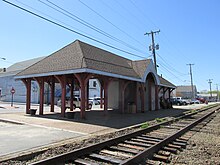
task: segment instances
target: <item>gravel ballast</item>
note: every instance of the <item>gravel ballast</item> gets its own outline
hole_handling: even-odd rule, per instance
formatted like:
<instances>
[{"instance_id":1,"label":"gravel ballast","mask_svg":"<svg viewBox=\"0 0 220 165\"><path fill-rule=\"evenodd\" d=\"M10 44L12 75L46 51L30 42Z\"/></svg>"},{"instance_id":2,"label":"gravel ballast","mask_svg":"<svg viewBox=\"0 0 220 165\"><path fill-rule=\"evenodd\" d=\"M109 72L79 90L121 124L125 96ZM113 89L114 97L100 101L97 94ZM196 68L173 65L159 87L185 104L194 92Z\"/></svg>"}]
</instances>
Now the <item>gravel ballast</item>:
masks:
<instances>
[{"instance_id":1,"label":"gravel ballast","mask_svg":"<svg viewBox=\"0 0 220 165\"><path fill-rule=\"evenodd\" d=\"M215 115L217 116L198 132L193 135L188 142L187 148L178 154L177 155L173 155L172 158L171 164L181 164L197 165L206 164L206 165L210 164L216 165L220 165L220 112L219 112Z\"/></svg>"}]
</instances>

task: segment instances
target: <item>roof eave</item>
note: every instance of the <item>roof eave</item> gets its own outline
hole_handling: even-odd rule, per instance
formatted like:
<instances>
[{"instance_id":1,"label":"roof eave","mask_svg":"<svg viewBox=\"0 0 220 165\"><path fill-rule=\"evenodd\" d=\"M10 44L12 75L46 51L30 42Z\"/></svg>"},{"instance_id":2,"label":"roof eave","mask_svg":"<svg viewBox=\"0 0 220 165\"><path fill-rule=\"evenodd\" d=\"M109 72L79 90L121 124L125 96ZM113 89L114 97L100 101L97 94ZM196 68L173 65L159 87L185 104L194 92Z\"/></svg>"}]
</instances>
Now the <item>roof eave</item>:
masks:
<instances>
[{"instance_id":1,"label":"roof eave","mask_svg":"<svg viewBox=\"0 0 220 165\"><path fill-rule=\"evenodd\" d=\"M165 87L175 89L177 88L175 86L171 86L162 84L159 85Z\"/></svg>"},{"instance_id":2,"label":"roof eave","mask_svg":"<svg viewBox=\"0 0 220 165\"><path fill-rule=\"evenodd\" d=\"M63 75L67 74L82 73L91 73L101 75L103 75L116 78L129 80L133 81L142 82L142 79L141 78L137 78L128 76L121 75L107 72L95 70L94 69L82 68L81 69L77 69L62 71L53 72L45 73L36 74L24 75L19 76L19 75L14 77L14 79L32 78L35 77L43 77L55 75Z\"/></svg>"}]
</instances>

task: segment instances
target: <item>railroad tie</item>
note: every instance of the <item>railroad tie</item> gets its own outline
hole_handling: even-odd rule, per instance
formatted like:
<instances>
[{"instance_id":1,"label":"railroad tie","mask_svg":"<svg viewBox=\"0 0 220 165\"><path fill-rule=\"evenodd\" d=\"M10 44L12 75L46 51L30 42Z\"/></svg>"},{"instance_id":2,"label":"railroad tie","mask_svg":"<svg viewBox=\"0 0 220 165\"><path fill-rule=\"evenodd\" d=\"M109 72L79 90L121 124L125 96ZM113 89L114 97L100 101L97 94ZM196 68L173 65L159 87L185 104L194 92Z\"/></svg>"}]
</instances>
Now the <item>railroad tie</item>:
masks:
<instances>
[{"instance_id":1,"label":"railroad tie","mask_svg":"<svg viewBox=\"0 0 220 165\"><path fill-rule=\"evenodd\" d=\"M116 147L118 146L112 146L111 145L110 150L117 151L121 152L119 151L124 152L131 154L135 154L134 155L139 153L139 150L134 149L130 149L123 147L118 147L120 146Z\"/></svg>"},{"instance_id":2,"label":"railroad tie","mask_svg":"<svg viewBox=\"0 0 220 165\"><path fill-rule=\"evenodd\" d=\"M148 159L148 161L147 159L145 163L147 164L145 165L161 165L161 162L156 162L158 161Z\"/></svg>"},{"instance_id":3,"label":"railroad tie","mask_svg":"<svg viewBox=\"0 0 220 165\"><path fill-rule=\"evenodd\" d=\"M138 138L141 138L145 140L154 141L159 142L163 140L162 138L154 137L149 136L145 135L140 135L142 136L138 136Z\"/></svg>"},{"instance_id":4,"label":"railroad tie","mask_svg":"<svg viewBox=\"0 0 220 165\"><path fill-rule=\"evenodd\" d=\"M170 162L169 157L156 154L154 154L153 157L153 159L161 161L168 163Z\"/></svg>"},{"instance_id":5,"label":"railroad tie","mask_svg":"<svg viewBox=\"0 0 220 165\"><path fill-rule=\"evenodd\" d=\"M184 136L184 135L178 138L181 140L187 141L192 137L190 136Z\"/></svg>"},{"instance_id":6,"label":"railroad tie","mask_svg":"<svg viewBox=\"0 0 220 165\"><path fill-rule=\"evenodd\" d=\"M170 152L162 150L158 151L159 156L160 155L169 156L172 154Z\"/></svg>"},{"instance_id":7,"label":"railroad tie","mask_svg":"<svg viewBox=\"0 0 220 165\"><path fill-rule=\"evenodd\" d=\"M183 148L179 145L169 144L167 146L171 148L174 148L180 150Z\"/></svg>"},{"instance_id":8,"label":"railroad tie","mask_svg":"<svg viewBox=\"0 0 220 165\"><path fill-rule=\"evenodd\" d=\"M102 155L94 153L90 154L89 157L93 158L91 159L96 159L106 162L114 163L119 164L123 161L120 159L115 158L110 156Z\"/></svg>"},{"instance_id":9,"label":"railroad tie","mask_svg":"<svg viewBox=\"0 0 220 165\"><path fill-rule=\"evenodd\" d=\"M99 163L97 163L87 160L79 158L73 161L76 162L74 163L85 165L99 165Z\"/></svg>"},{"instance_id":10,"label":"railroad tie","mask_svg":"<svg viewBox=\"0 0 220 165\"><path fill-rule=\"evenodd\" d=\"M177 153L177 149L169 147L163 147L163 150L168 151L175 154Z\"/></svg>"},{"instance_id":11,"label":"railroad tie","mask_svg":"<svg viewBox=\"0 0 220 165\"><path fill-rule=\"evenodd\" d=\"M179 146L180 146L185 149L186 147L186 143L184 143L173 141L172 144Z\"/></svg>"},{"instance_id":12,"label":"railroad tie","mask_svg":"<svg viewBox=\"0 0 220 165\"><path fill-rule=\"evenodd\" d=\"M133 141L146 143L149 144L153 145L157 143L158 143L158 142L146 140L141 139L137 138L132 138L131 140Z\"/></svg>"},{"instance_id":13,"label":"railroad tie","mask_svg":"<svg viewBox=\"0 0 220 165\"><path fill-rule=\"evenodd\" d=\"M141 151L145 150L145 148L143 147L137 146L126 144L121 143L117 145L120 147L124 147L132 149L140 150Z\"/></svg>"},{"instance_id":14,"label":"railroad tie","mask_svg":"<svg viewBox=\"0 0 220 165\"><path fill-rule=\"evenodd\" d=\"M103 150L99 152L105 154L106 154L119 157L123 157L127 159L131 157L132 157L132 155L120 152L107 150Z\"/></svg>"},{"instance_id":15,"label":"railroad tie","mask_svg":"<svg viewBox=\"0 0 220 165\"><path fill-rule=\"evenodd\" d=\"M187 144L187 141L185 140L177 139L174 141Z\"/></svg>"},{"instance_id":16,"label":"railroad tie","mask_svg":"<svg viewBox=\"0 0 220 165\"><path fill-rule=\"evenodd\" d=\"M125 143L132 145L140 146L143 147L148 148L152 146L152 145L144 143L132 141L130 140L131 141L126 140Z\"/></svg>"}]
</instances>

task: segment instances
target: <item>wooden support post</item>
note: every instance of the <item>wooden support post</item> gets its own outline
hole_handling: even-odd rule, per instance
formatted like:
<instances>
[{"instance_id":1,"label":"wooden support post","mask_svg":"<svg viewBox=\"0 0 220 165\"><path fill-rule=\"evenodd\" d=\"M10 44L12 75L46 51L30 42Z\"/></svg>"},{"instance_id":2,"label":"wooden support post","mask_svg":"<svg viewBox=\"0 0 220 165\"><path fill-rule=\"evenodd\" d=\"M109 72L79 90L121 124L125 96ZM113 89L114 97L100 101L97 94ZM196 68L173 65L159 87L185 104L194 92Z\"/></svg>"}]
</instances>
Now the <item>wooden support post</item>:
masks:
<instances>
[{"instance_id":1,"label":"wooden support post","mask_svg":"<svg viewBox=\"0 0 220 165\"><path fill-rule=\"evenodd\" d=\"M136 87L135 92L135 96L134 100L135 106L135 113L139 112L137 110L138 104L137 106L138 102L138 86L136 81L135 83L135 89Z\"/></svg>"},{"instance_id":2,"label":"wooden support post","mask_svg":"<svg viewBox=\"0 0 220 165\"><path fill-rule=\"evenodd\" d=\"M25 84L26 88L26 114L30 114L30 109L31 105L30 107L31 103L31 79L21 79L21 81Z\"/></svg>"},{"instance_id":3,"label":"wooden support post","mask_svg":"<svg viewBox=\"0 0 220 165\"><path fill-rule=\"evenodd\" d=\"M124 97L124 90L123 90L125 85L123 84L125 84L123 80L120 80L119 83L119 107L121 111L122 115L124 112L124 100L125 102Z\"/></svg>"},{"instance_id":4,"label":"wooden support post","mask_svg":"<svg viewBox=\"0 0 220 165\"><path fill-rule=\"evenodd\" d=\"M85 114L85 110L86 106L85 105L86 101L85 97L86 99L86 92L85 85L83 83L79 86L81 86L81 106L80 104L81 108L81 112L80 110L81 114L80 112L81 119L85 119L86 118Z\"/></svg>"},{"instance_id":5,"label":"wooden support post","mask_svg":"<svg viewBox=\"0 0 220 165\"><path fill-rule=\"evenodd\" d=\"M70 111L73 111L73 107L74 93L74 80L71 81L70 92Z\"/></svg>"},{"instance_id":6,"label":"wooden support post","mask_svg":"<svg viewBox=\"0 0 220 165\"><path fill-rule=\"evenodd\" d=\"M125 96L124 98L125 94L125 91L127 87L129 84L130 83L132 82L130 81L124 81L122 80L120 84L120 98L121 96L120 100L120 104L119 105L121 104L121 112L124 113L125 111Z\"/></svg>"},{"instance_id":7,"label":"wooden support post","mask_svg":"<svg viewBox=\"0 0 220 165\"><path fill-rule=\"evenodd\" d=\"M159 108L159 90L157 89L159 89L157 84L156 86L155 84L155 110L158 110Z\"/></svg>"},{"instance_id":8,"label":"wooden support post","mask_svg":"<svg viewBox=\"0 0 220 165\"><path fill-rule=\"evenodd\" d=\"M148 82L148 94L149 106L148 104L149 108L149 111L152 111L152 82L150 79Z\"/></svg>"},{"instance_id":9,"label":"wooden support post","mask_svg":"<svg viewBox=\"0 0 220 165\"><path fill-rule=\"evenodd\" d=\"M50 112L54 112L54 98L55 92L54 94L55 90L55 82L53 77L51 83L49 83L50 85L51 92L50 101L51 107L50 108Z\"/></svg>"},{"instance_id":10,"label":"wooden support post","mask_svg":"<svg viewBox=\"0 0 220 165\"><path fill-rule=\"evenodd\" d=\"M43 115L44 101L44 78L42 77L37 77L39 78L34 78L37 82L39 86L40 90L40 100L39 111L39 115Z\"/></svg>"},{"instance_id":11,"label":"wooden support post","mask_svg":"<svg viewBox=\"0 0 220 165\"><path fill-rule=\"evenodd\" d=\"M103 80L104 92L104 115L107 115L108 109L108 88L112 80L113 79L105 77Z\"/></svg>"},{"instance_id":12,"label":"wooden support post","mask_svg":"<svg viewBox=\"0 0 220 165\"><path fill-rule=\"evenodd\" d=\"M108 83L106 80L104 83L104 113L106 116L108 109Z\"/></svg>"},{"instance_id":13,"label":"wooden support post","mask_svg":"<svg viewBox=\"0 0 220 165\"><path fill-rule=\"evenodd\" d=\"M66 76L64 75L60 76L55 76L56 78L59 82L60 83L62 92L61 97L61 116L64 117L65 117L66 103L66 85L67 83Z\"/></svg>"},{"instance_id":14,"label":"wooden support post","mask_svg":"<svg viewBox=\"0 0 220 165\"><path fill-rule=\"evenodd\" d=\"M86 108L88 111L89 107L89 82L88 82L84 85L86 85L86 92L85 90L86 96L85 95L86 100Z\"/></svg>"},{"instance_id":15,"label":"wooden support post","mask_svg":"<svg viewBox=\"0 0 220 165\"><path fill-rule=\"evenodd\" d=\"M101 83L100 92L100 108L103 108L103 85Z\"/></svg>"},{"instance_id":16,"label":"wooden support post","mask_svg":"<svg viewBox=\"0 0 220 165\"><path fill-rule=\"evenodd\" d=\"M141 112L144 113L145 111L145 88L144 83L141 83L140 91L141 101Z\"/></svg>"},{"instance_id":17,"label":"wooden support post","mask_svg":"<svg viewBox=\"0 0 220 165\"><path fill-rule=\"evenodd\" d=\"M74 74L74 75L77 79L80 85L81 93L81 109L80 113L81 119L85 119L86 117L85 113L86 105L86 99L87 95L86 92L87 84L92 75L90 74Z\"/></svg>"},{"instance_id":18,"label":"wooden support post","mask_svg":"<svg viewBox=\"0 0 220 165\"><path fill-rule=\"evenodd\" d=\"M103 94L104 88L104 84L102 79L99 79L100 85L100 108L103 108Z\"/></svg>"},{"instance_id":19,"label":"wooden support post","mask_svg":"<svg viewBox=\"0 0 220 165\"><path fill-rule=\"evenodd\" d=\"M44 82L43 77L41 82L40 89L40 104L39 115L43 115L44 101Z\"/></svg>"}]
</instances>

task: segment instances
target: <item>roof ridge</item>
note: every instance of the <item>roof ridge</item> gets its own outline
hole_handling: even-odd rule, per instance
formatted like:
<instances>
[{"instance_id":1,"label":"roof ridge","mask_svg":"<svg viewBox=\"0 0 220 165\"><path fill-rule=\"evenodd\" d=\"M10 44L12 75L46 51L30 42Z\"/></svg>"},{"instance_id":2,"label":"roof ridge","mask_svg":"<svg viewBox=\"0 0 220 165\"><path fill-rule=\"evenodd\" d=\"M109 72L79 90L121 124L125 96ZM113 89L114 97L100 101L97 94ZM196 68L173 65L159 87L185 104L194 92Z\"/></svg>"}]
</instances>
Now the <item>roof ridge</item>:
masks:
<instances>
[{"instance_id":1,"label":"roof ridge","mask_svg":"<svg viewBox=\"0 0 220 165\"><path fill-rule=\"evenodd\" d=\"M147 61L152 59L143 59L141 60L131 60L134 62L143 61Z\"/></svg>"},{"instance_id":2,"label":"roof ridge","mask_svg":"<svg viewBox=\"0 0 220 165\"><path fill-rule=\"evenodd\" d=\"M83 61L85 65L85 67L87 67L87 63L85 59L84 61L85 57L83 53L81 43L85 43L83 42L81 42L81 41L77 39L75 42L78 43L79 49L80 47L80 52L82 56L81 67L82 69L83 67Z\"/></svg>"},{"instance_id":3,"label":"roof ridge","mask_svg":"<svg viewBox=\"0 0 220 165\"><path fill-rule=\"evenodd\" d=\"M78 43L82 43L90 46L100 50L103 51L110 53L115 56L122 58L126 60L132 61L132 60L118 55L112 52L101 48L90 44L82 41L81 40L77 40L75 40L80 42Z\"/></svg>"}]
</instances>

